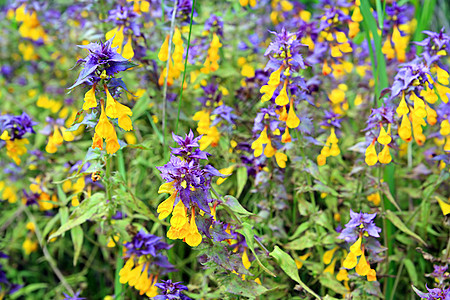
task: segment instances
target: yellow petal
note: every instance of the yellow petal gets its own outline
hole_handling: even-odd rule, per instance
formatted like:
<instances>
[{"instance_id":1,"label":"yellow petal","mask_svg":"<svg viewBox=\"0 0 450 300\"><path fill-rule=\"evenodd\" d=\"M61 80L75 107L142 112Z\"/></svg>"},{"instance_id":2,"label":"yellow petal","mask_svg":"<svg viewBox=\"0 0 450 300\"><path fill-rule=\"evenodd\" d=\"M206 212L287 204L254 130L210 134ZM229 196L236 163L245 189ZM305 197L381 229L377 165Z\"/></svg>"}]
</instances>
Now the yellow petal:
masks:
<instances>
[{"instance_id":1,"label":"yellow petal","mask_svg":"<svg viewBox=\"0 0 450 300\"><path fill-rule=\"evenodd\" d=\"M126 59L130 59L134 57L134 52L132 46L132 42L131 35L129 35L127 42L125 45L123 49L122 56Z\"/></svg>"},{"instance_id":2,"label":"yellow petal","mask_svg":"<svg viewBox=\"0 0 450 300\"><path fill-rule=\"evenodd\" d=\"M369 272L370 268L370 266L367 262L364 254L363 252L361 257L358 263L355 268L355 270L358 274L362 276L366 276Z\"/></svg>"},{"instance_id":3,"label":"yellow petal","mask_svg":"<svg viewBox=\"0 0 450 300\"><path fill-rule=\"evenodd\" d=\"M442 200L438 197L436 195L436 198L441 208L442 212L444 216L448 214L450 214L450 204L448 204Z\"/></svg>"}]
</instances>

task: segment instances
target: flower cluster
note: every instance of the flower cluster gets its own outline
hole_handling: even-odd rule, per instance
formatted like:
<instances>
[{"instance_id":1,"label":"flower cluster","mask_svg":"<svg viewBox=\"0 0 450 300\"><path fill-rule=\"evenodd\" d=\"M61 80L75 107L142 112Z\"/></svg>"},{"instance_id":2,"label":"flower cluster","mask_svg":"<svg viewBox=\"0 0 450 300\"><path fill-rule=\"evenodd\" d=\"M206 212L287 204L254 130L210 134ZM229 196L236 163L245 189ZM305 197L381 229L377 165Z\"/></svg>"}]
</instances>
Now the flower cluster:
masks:
<instances>
[{"instance_id":1,"label":"flower cluster","mask_svg":"<svg viewBox=\"0 0 450 300\"><path fill-rule=\"evenodd\" d=\"M372 110L372 112L368 119L366 128L365 129L367 138L371 140L365 152L365 162L370 166L375 165L378 161L383 164L388 164L393 160L389 150L390 148L389 144L393 141L391 134L391 126L394 122L394 113L393 106L388 103L378 108ZM377 155L376 147L377 142L384 147ZM384 128L387 124L387 130Z\"/></svg>"},{"instance_id":2,"label":"flower cluster","mask_svg":"<svg viewBox=\"0 0 450 300\"><path fill-rule=\"evenodd\" d=\"M220 58L219 54L219 50L222 46L219 37L223 35L223 22L221 18L215 15L211 15L211 16L205 23L205 32L212 32L212 39L210 43L209 48L207 51L207 56L203 66L200 71L205 74L209 74L210 72L214 72L218 70L219 66L218 62Z\"/></svg>"},{"instance_id":3,"label":"flower cluster","mask_svg":"<svg viewBox=\"0 0 450 300\"><path fill-rule=\"evenodd\" d=\"M413 288L416 293L421 299L432 300L446 300L450 299L450 286L444 281L450 278L450 274L447 272L448 266L446 265L444 266L434 265L434 269L433 273L429 274L430 277L434 278L438 286L435 288L431 288L431 289L426 286L428 293L422 292L413 286Z\"/></svg>"},{"instance_id":4,"label":"flower cluster","mask_svg":"<svg viewBox=\"0 0 450 300\"><path fill-rule=\"evenodd\" d=\"M172 280L162 280L161 283L158 283L154 285L162 290L162 294L158 295L153 299L158 300L170 300L174 299L187 300L192 299L182 293L183 291L187 291L188 289L187 287L181 284L181 282L172 282Z\"/></svg>"},{"instance_id":5,"label":"flower cluster","mask_svg":"<svg viewBox=\"0 0 450 300\"><path fill-rule=\"evenodd\" d=\"M363 276L367 276L367 281L376 281L376 273L375 269L372 269L366 258L366 250L371 258L373 257L382 250L379 243L376 239L380 236L381 229L375 225L374 220L376 216L376 213L372 214L364 213L356 213L350 210L350 221L345 225L345 229L341 233L339 238L344 240L348 243L353 243L350 247L349 253L343 262L343 267L347 269L355 269L358 275ZM359 261L357 260L360 255Z\"/></svg>"},{"instance_id":6,"label":"flower cluster","mask_svg":"<svg viewBox=\"0 0 450 300\"><path fill-rule=\"evenodd\" d=\"M131 286L136 288L140 293L140 295L146 294L149 297L155 297L157 294L157 287L155 286L159 276L175 271L173 267L169 262L166 256L161 253L161 251L169 249L171 247L166 243L161 241L161 237L156 236L145 232L141 230L133 237L131 241L124 244L125 250L125 255L126 263L120 271L120 282L123 284L127 283Z\"/></svg>"},{"instance_id":7,"label":"flower cluster","mask_svg":"<svg viewBox=\"0 0 450 300\"><path fill-rule=\"evenodd\" d=\"M138 13L134 12L135 8L131 6L125 6L119 5L114 9L109 12L107 21L115 24L117 26L112 29L106 33L105 38L108 40L112 40L112 47L118 47L117 52L122 55L125 59L130 59L134 57L134 51L132 45L132 35L139 36L140 34L140 29L138 25L134 19L138 17ZM148 11L149 7L148 8L149 3L143 0L139 8L140 11ZM126 42L124 46L123 43L126 36ZM136 6L139 1L134 1Z\"/></svg>"},{"instance_id":8,"label":"flower cluster","mask_svg":"<svg viewBox=\"0 0 450 300\"><path fill-rule=\"evenodd\" d=\"M166 193L171 194L169 198L159 204L157 211L160 219L166 218L168 215L172 214L170 222L171 226L166 236L171 239L182 239L188 244L193 247L197 246L202 242L202 237L198 230L195 217L196 213L204 213L211 214L211 209L209 203L213 200L209 197L211 180L215 176L226 177L210 165L203 167L200 164L200 160L206 160L210 153L195 148L199 147L199 141L202 136L195 138L191 130L184 138L173 134L173 138L180 147L178 148L172 148L172 155L170 161L165 165L157 168L161 172L161 176L166 182L160 186L158 193Z\"/></svg>"},{"instance_id":9,"label":"flower cluster","mask_svg":"<svg viewBox=\"0 0 450 300\"><path fill-rule=\"evenodd\" d=\"M175 27L174 33L172 39L174 46L175 44L171 60L169 57L169 41L170 35L167 35L165 40L162 45L158 54L159 61L165 62L169 60L168 67L169 65L169 70L165 66L161 73L158 82L160 86L164 85L165 78L167 77L167 85L169 86L173 85L174 79L178 78L184 70L183 56L184 52L183 42L181 33L179 29Z\"/></svg>"},{"instance_id":10,"label":"flower cluster","mask_svg":"<svg viewBox=\"0 0 450 300\"><path fill-rule=\"evenodd\" d=\"M29 115L24 112L20 116L15 116L6 114L0 116L0 133L1 131L0 140L0 146L6 146L7 154L18 166L21 162L20 156L21 156L27 153L27 149L25 145L29 143L28 139L23 137L27 133L36 134L33 128L37 123L33 121Z\"/></svg>"},{"instance_id":11,"label":"flower cluster","mask_svg":"<svg viewBox=\"0 0 450 300\"><path fill-rule=\"evenodd\" d=\"M295 105L294 98L300 94L299 87L305 88L302 77L293 74L306 67L299 50L304 45L299 42L298 37L299 33L295 34L289 32L282 28L281 32L277 33L273 32L275 39L268 47L264 55L269 57L269 61L266 66L266 70L273 70L269 77L267 84L262 86L260 91L264 95L260 98L263 103L272 99L278 90L278 94L274 100L275 106L270 106L271 113L266 113L262 114L262 119L273 119L285 123L285 127L280 126L284 133L282 134L276 123L272 122L270 128L266 125L263 129L258 138L251 144L256 158L263 153L263 146L265 157L271 157L275 155L278 165L283 168L287 159L286 154L279 152L272 142L271 136L281 136L281 143L289 143L291 140L289 129L295 130L300 124L300 120L295 111ZM272 118L268 116L272 114ZM261 118L258 123L261 123Z\"/></svg>"},{"instance_id":12,"label":"flower cluster","mask_svg":"<svg viewBox=\"0 0 450 300\"><path fill-rule=\"evenodd\" d=\"M98 148L103 150L103 140L106 139L106 152L111 155L121 148L113 125L108 118L114 119L118 119L118 126L124 130L129 131L133 129L131 119L132 113L131 109L115 100L108 88L108 84L113 88L124 87L122 80L114 78L116 73L127 70L135 65L122 56L117 51L117 47L113 48L111 39L103 43L91 43L85 46L79 47L86 49L90 52L86 58L78 60L77 65L84 62L84 67L80 73L76 83L69 88L72 89L81 84L92 85L91 89L86 92L84 98L83 110L98 109L98 104L95 92L102 93L96 88L102 86L107 99L100 98L100 116L96 126L93 141L92 148Z\"/></svg>"},{"instance_id":13,"label":"flower cluster","mask_svg":"<svg viewBox=\"0 0 450 300\"><path fill-rule=\"evenodd\" d=\"M16 292L23 287L20 285L14 284L10 282L7 278L6 273L3 269L3 267L0 263L0 299L2 299ZM10 257L4 253L0 251L0 258L4 259L8 259Z\"/></svg>"}]
</instances>

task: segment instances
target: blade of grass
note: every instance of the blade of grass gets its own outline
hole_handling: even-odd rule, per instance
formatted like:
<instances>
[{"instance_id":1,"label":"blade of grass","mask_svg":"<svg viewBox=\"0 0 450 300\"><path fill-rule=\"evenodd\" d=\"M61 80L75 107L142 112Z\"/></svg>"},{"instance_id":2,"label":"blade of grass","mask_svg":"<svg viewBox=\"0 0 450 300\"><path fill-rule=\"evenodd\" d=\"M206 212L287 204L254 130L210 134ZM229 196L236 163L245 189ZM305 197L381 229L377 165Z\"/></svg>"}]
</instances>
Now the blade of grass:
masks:
<instances>
[{"instance_id":1,"label":"blade of grass","mask_svg":"<svg viewBox=\"0 0 450 300\"><path fill-rule=\"evenodd\" d=\"M374 55L371 56L373 73L375 82L376 103L375 107L380 107L383 103L383 99L380 99L381 91L389 86L384 55L381 50L382 48L382 29L380 33L375 20L370 10L369 1L361 1L361 12L364 19L363 21L366 32L368 29L372 35L371 39L368 32L365 33L369 44L369 49L372 49L372 40L373 39L376 62L373 58ZM387 276L384 283L384 295L386 299L389 299L393 289L395 278L390 275L395 275L395 263L389 261L389 256L393 254L393 240L391 237L394 230L392 223L385 219L383 219L383 228L385 244L388 249L386 257L386 270ZM384 169L383 179L388 184L390 192L395 199L395 189L394 174L395 168L393 164L389 164ZM383 212L388 209L393 210L393 205L386 196L384 196L382 206ZM377 3L377 13L379 20L383 20L384 13L381 9L381 3ZM381 179L381 173L379 173L379 179ZM381 168L379 168L379 172L381 172Z\"/></svg>"},{"instance_id":2,"label":"blade of grass","mask_svg":"<svg viewBox=\"0 0 450 300\"><path fill-rule=\"evenodd\" d=\"M179 93L178 106L177 117L175 129L176 134L178 135L178 130L179 120L181 108L181 103L183 94L184 86L186 75L188 58L190 46L192 28L194 9L196 2L196 0L194 0L192 4L192 8L191 11L189 29L188 42L185 59L184 69L182 81Z\"/></svg>"},{"instance_id":3,"label":"blade of grass","mask_svg":"<svg viewBox=\"0 0 450 300\"><path fill-rule=\"evenodd\" d=\"M123 286L120 282L120 278L119 274L124 264L124 262L122 258L122 251L123 251L121 246L117 247L119 248L118 254L116 262L115 278L114 285L114 291L115 299L121 299ZM124 158L123 153L123 149L122 149L117 152L117 156L118 168L119 172L125 181L126 181L126 172ZM121 245L121 241L119 241L119 245ZM123 190L126 187L122 187Z\"/></svg>"},{"instance_id":4,"label":"blade of grass","mask_svg":"<svg viewBox=\"0 0 450 300\"><path fill-rule=\"evenodd\" d=\"M163 97L163 118L162 122L163 142L163 149L165 160L168 160L169 154L166 148L167 144L166 142L167 112L166 113L167 107L167 93L168 81L169 69L171 58L172 40L175 28L175 19L177 8L177 0L174 0L174 6L171 19L171 24L169 38L168 55L168 59L166 65L166 73L164 78Z\"/></svg>"},{"instance_id":5,"label":"blade of grass","mask_svg":"<svg viewBox=\"0 0 450 300\"><path fill-rule=\"evenodd\" d=\"M416 14L417 26L413 39L415 41L419 41L423 40L423 35L422 31L426 29L427 29L434 11L435 3L436 5L436 0L427 0L425 6L424 4L422 8L420 6L416 8ZM417 47L417 54L420 54L422 50L422 47L418 46ZM419 16L420 13L420 18Z\"/></svg>"}]
</instances>

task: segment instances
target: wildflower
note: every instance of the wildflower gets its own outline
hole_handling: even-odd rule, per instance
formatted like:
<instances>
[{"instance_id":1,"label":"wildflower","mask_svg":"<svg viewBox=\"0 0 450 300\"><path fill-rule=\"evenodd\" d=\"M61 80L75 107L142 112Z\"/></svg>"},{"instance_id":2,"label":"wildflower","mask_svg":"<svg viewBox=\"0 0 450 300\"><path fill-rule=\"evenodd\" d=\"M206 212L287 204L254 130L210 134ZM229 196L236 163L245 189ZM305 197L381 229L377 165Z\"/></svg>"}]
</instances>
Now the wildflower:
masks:
<instances>
[{"instance_id":1,"label":"wildflower","mask_svg":"<svg viewBox=\"0 0 450 300\"><path fill-rule=\"evenodd\" d=\"M418 296L422 299L433 300L437 300L448 299L450 296L450 288L439 287L430 289L426 284L427 293L422 292L413 286L413 289Z\"/></svg>"},{"instance_id":2,"label":"wildflower","mask_svg":"<svg viewBox=\"0 0 450 300\"><path fill-rule=\"evenodd\" d=\"M79 290L72 296L68 295L70 294L63 293L65 297L63 300L83 300L87 298L81 297L80 298L81 291Z\"/></svg>"},{"instance_id":3,"label":"wildflower","mask_svg":"<svg viewBox=\"0 0 450 300\"><path fill-rule=\"evenodd\" d=\"M0 147L5 145L7 151L6 153L18 166L21 162L20 156L24 155L28 151L25 145L29 144L28 139L23 137L27 133L31 133L36 134L33 128L37 123L33 122L31 118L25 113L21 113L23 114L19 116L13 116L5 114L0 116Z\"/></svg>"},{"instance_id":4,"label":"wildflower","mask_svg":"<svg viewBox=\"0 0 450 300\"><path fill-rule=\"evenodd\" d=\"M374 269L372 269L366 259L366 249L371 255L375 255L383 250L379 246L379 242L374 238L378 238L381 229L376 226L373 221L377 214L357 213L350 210L350 221L345 225L345 229L341 233L339 238L353 244L350 246L350 250L343 262L343 267L347 269L355 269L358 275L363 276L367 276L368 281L372 281L376 280L376 273Z\"/></svg>"},{"instance_id":5,"label":"wildflower","mask_svg":"<svg viewBox=\"0 0 450 300\"><path fill-rule=\"evenodd\" d=\"M6 298L8 298L7 295L11 295L18 291L18 290L22 288L22 285L14 284L10 282L7 278L7 275L4 269L2 264L0 264L0 285L1 283L0 297L4 297L6 294ZM0 258L3 259L7 259L10 257L4 253L0 251Z\"/></svg>"},{"instance_id":6,"label":"wildflower","mask_svg":"<svg viewBox=\"0 0 450 300\"><path fill-rule=\"evenodd\" d=\"M129 283L127 284L134 287L139 291L141 295L145 294L149 297L155 297L157 294L157 289L155 285L159 276L175 270L166 257L160 251L170 249L169 245L161 241L161 238L144 232L143 229L133 236L131 241L124 244L126 249L125 254L126 263L119 272L120 280L122 284Z\"/></svg>"},{"instance_id":7,"label":"wildflower","mask_svg":"<svg viewBox=\"0 0 450 300\"><path fill-rule=\"evenodd\" d=\"M164 85L165 78L167 75L167 83L170 87L173 83L174 79L178 78L184 70L183 55L184 51L183 42L179 28L175 28L174 33L172 39L173 44L175 45L171 60L169 62L169 69L167 72L166 66L162 71L158 81L159 85ZM169 55L169 35L167 35L165 40L160 49L158 56L159 59L164 62L169 60L168 53Z\"/></svg>"},{"instance_id":8,"label":"wildflower","mask_svg":"<svg viewBox=\"0 0 450 300\"><path fill-rule=\"evenodd\" d=\"M19 28L19 32L22 37L30 39L34 41L42 40L47 43L48 37L45 32L39 21L37 13L34 9L32 5L28 6L24 3L18 7L15 11L15 18L17 22L23 22Z\"/></svg>"},{"instance_id":9,"label":"wildflower","mask_svg":"<svg viewBox=\"0 0 450 300\"><path fill-rule=\"evenodd\" d=\"M199 147L199 141L201 137L194 138L192 131L183 138L173 134L173 138L179 146L178 148L172 148L172 155L170 160L166 165L156 168L161 172L161 176L166 182L160 186L159 193L167 193L171 195L158 206L157 210L161 219L173 214L170 222L171 226L167 234L168 238L173 239L184 239L186 243L193 247L197 246L202 242L202 237L197 227L195 218L196 210L202 213L212 214L209 204L212 200L209 195L210 184L213 176L226 177L210 165L201 168L200 160L206 160L210 154L199 149L193 149Z\"/></svg>"},{"instance_id":10,"label":"wildflower","mask_svg":"<svg viewBox=\"0 0 450 300\"><path fill-rule=\"evenodd\" d=\"M78 47L89 50L89 54L86 58L77 60L76 66L85 63L84 67L81 71L76 81L69 89L72 89L81 84L86 83L93 83L98 82L101 78L101 74L105 71L104 75L112 77L117 73L128 69L135 66L135 65L121 55L116 51L117 47L112 47L112 40L111 39L103 43L92 43Z\"/></svg>"},{"instance_id":11,"label":"wildflower","mask_svg":"<svg viewBox=\"0 0 450 300\"><path fill-rule=\"evenodd\" d=\"M181 282L173 282L170 280L162 280L161 283L156 283L155 286L162 290L162 294L158 295L153 298L156 300L168 300L177 299L186 300L190 300L190 298L182 293L182 291L187 291L188 289L187 287L181 284Z\"/></svg>"}]
</instances>

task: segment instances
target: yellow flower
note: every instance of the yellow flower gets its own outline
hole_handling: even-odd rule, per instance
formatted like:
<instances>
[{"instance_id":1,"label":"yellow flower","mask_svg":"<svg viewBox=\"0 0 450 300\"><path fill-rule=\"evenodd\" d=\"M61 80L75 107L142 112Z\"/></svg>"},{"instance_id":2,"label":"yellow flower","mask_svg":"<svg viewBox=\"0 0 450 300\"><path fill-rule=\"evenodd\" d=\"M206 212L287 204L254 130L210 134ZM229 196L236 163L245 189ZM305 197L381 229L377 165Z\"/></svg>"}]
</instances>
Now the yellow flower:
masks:
<instances>
[{"instance_id":1,"label":"yellow flower","mask_svg":"<svg viewBox=\"0 0 450 300\"><path fill-rule=\"evenodd\" d=\"M300 124L300 120L297 116L295 112L295 109L292 97L290 101L290 106L287 119L286 122L287 127L290 128L297 128Z\"/></svg>"},{"instance_id":2,"label":"yellow flower","mask_svg":"<svg viewBox=\"0 0 450 300\"><path fill-rule=\"evenodd\" d=\"M322 259L324 263L325 264L330 264L331 261L335 252L336 252L337 249L338 251L338 247L336 247L334 248L329 250L325 252L322 258Z\"/></svg>"},{"instance_id":3,"label":"yellow flower","mask_svg":"<svg viewBox=\"0 0 450 300\"><path fill-rule=\"evenodd\" d=\"M97 101L95 95L95 86L93 86L89 91L85 93L83 108L83 110L88 110L97 107Z\"/></svg>"},{"instance_id":4,"label":"yellow flower","mask_svg":"<svg viewBox=\"0 0 450 300\"><path fill-rule=\"evenodd\" d=\"M288 95L286 90L287 84L287 79L284 83L283 87L280 92L278 96L276 97L275 102L276 104L280 106L284 106L288 104L289 102L289 100Z\"/></svg>"},{"instance_id":5,"label":"yellow flower","mask_svg":"<svg viewBox=\"0 0 450 300\"><path fill-rule=\"evenodd\" d=\"M111 136L115 135L115 131L113 126L109 121L104 110L104 108L102 104L101 110L101 114L98 122L95 128L95 133L97 133L99 137L106 139L111 137Z\"/></svg>"},{"instance_id":6,"label":"yellow flower","mask_svg":"<svg viewBox=\"0 0 450 300\"><path fill-rule=\"evenodd\" d=\"M196 226L194 209L192 209L192 212L189 227L188 233L185 237L185 239L186 243L192 247L196 247L197 246L201 243L202 239L202 237L198 230L197 226Z\"/></svg>"},{"instance_id":7,"label":"yellow flower","mask_svg":"<svg viewBox=\"0 0 450 300\"><path fill-rule=\"evenodd\" d=\"M114 133L114 134L108 138L106 140L106 150L108 154L112 154L116 152L120 149L120 145L118 142L117 136L115 132Z\"/></svg>"},{"instance_id":8,"label":"yellow flower","mask_svg":"<svg viewBox=\"0 0 450 300\"><path fill-rule=\"evenodd\" d=\"M389 147L388 145L385 145L383 149L378 155L378 160L383 164L387 164L391 162L392 160L392 158L390 154Z\"/></svg>"},{"instance_id":9,"label":"yellow flower","mask_svg":"<svg viewBox=\"0 0 450 300\"><path fill-rule=\"evenodd\" d=\"M170 221L171 225L172 226L176 228L180 228L184 226L187 221L187 219L185 207L182 201L180 200L173 210L172 217Z\"/></svg>"},{"instance_id":10,"label":"yellow flower","mask_svg":"<svg viewBox=\"0 0 450 300\"><path fill-rule=\"evenodd\" d=\"M353 269L357 264L357 257L353 252L349 252L343 263L343 267L347 269Z\"/></svg>"},{"instance_id":11,"label":"yellow flower","mask_svg":"<svg viewBox=\"0 0 450 300\"><path fill-rule=\"evenodd\" d=\"M281 168L285 168L286 166L286 162L288 158L287 155L281 152L276 152L275 155L276 162L279 167Z\"/></svg>"},{"instance_id":12,"label":"yellow flower","mask_svg":"<svg viewBox=\"0 0 450 300\"><path fill-rule=\"evenodd\" d=\"M116 118L120 117L118 115L117 103L113 97L111 95L108 89L106 89L107 100L106 103L106 115L111 118Z\"/></svg>"},{"instance_id":13,"label":"yellow flower","mask_svg":"<svg viewBox=\"0 0 450 300\"><path fill-rule=\"evenodd\" d=\"M174 208L174 204L177 193L173 193L171 196L164 201L158 205L157 209L157 213L159 213L158 219L163 219L165 218L172 213L172 212Z\"/></svg>"},{"instance_id":14,"label":"yellow flower","mask_svg":"<svg viewBox=\"0 0 450 300\"><path fill-rule=\"evenodd\" d=\"M361 249L362 237L359 237L355 243L350 247L350 252L354 253L356 256L360 256L362 253Z\"/></svg>"},{"instance_id":15,"label":"yellow flower","mask_svg":"<svg viewBox=\"0 0 450 300\"><path fill-rule=\"evenodd\" d=\"M358 263L355 268L355 270L358 274L362 276L366 276L369 272L370 268L370 266L367 262L364 254L363 252L361 257Z\"/></svg>"},{"instance_id":16,"label":"yellow flower","mask_svg":"<svg viewBox=\"0 0 450 300\"><path fill-rule=\"evenodd\" d=\"M375 147L374 143L371 143L366 150L365 155L365 162L370 166L372 166L376 164L378 160L378 158Z\"/></svg>"},{"instance_id":17,"label":"yellow flower","mask_svg":"<svg viewBox=\"0 0 450 300\"><path fill-rule=\"evenodd\" d=\"M390 123L388 126L388 131L387 133L383 126L380 125L380 132L378 137L377 140L380 144L385 145L389 144L392 140L391 136L389 135L390 129Z\"/></svg>"},{"instance_id":18,"label":"yellow flower","mask_svg":"<svg viewBox=\"0 0 450 300\"><path fill-rule=\"evenodd\" d=\"M35 240L34 242L29 238L27 237L23 244L22 243L22 247L26 255L30 255L33 252L37 251L38 247L38 244Z\"/></svg>"}]
</instances>

